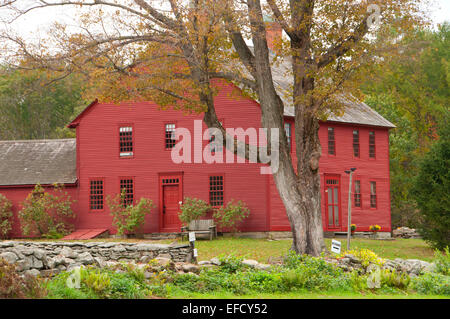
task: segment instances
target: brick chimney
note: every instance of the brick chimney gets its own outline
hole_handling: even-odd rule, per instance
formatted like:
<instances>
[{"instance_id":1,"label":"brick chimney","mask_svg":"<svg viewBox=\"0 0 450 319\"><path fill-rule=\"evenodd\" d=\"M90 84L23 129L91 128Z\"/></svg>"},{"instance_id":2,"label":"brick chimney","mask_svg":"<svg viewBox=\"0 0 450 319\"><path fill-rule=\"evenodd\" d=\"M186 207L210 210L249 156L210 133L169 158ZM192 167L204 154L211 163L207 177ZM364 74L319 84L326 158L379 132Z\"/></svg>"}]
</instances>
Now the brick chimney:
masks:
<instances>
[{"instance_id":1,"label":"brick chimney","mask_svg":"<svg viewBox=\"0 0 450 319\"><path fill-rule=\"evenodd\" d=\"M272 18L266 16L265 15L264 20L266 23L266 34L267 42L268 46L271 51L274 51L274 43L276 43L282 36L282 28L279 23L273 20Z\"/></svg>"}]
</instances>

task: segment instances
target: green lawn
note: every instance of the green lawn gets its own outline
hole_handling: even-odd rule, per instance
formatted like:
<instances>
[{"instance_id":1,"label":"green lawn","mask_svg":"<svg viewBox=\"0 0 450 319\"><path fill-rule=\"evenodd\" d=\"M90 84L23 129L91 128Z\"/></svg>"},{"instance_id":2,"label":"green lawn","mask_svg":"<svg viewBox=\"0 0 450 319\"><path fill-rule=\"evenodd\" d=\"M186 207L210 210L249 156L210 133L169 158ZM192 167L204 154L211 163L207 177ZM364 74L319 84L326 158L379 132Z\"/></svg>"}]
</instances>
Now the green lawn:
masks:
<instances>
[{"instance_id":1,"label":"green lawn","mask_svg":"<svg viewBox=\"0 0 450 319\"><path fill-rule=\"evenodd\" d=\"M265 263L271 260L278 259L288 251L292 244L292 240L276 240L272 241L264 239L221 238L212 241L206 240L196 240L196 247L198 250L199 260L204 260L221 255L233 254L239 256L244 256ZM410 259L419 259L429 261L433 259L434 251L429 247L425 241L418 239L376 240L356 238L351 240L351 249L364 248L372 250L381 257L389 259L399 258ZM336 239L342 242L342 248L346 248L346 239ZM331 239L325 239L328 250L331 244Z\"/></svg>"},{"instance_id":2,"label":"green lawn","mask_svg":"<svg viewBox=\"0 0 450 319\"><path fill-rule=\"evenodd\" d=\"M293 241L289 239L277 240L238 238L224 238L220 237L212 241L200 239L196 241L196 247L199 255L198 260L204 260L223 255L227 255L231 254L257 260L264 263L270 260L275 260L286 254ZM419 259L427 261L432 261L435 252L430 248L426 242L420 239L409 239L379 240L356 238L351 240L351 249L365 248L373 251L381 257L389 259L401 258L406 259ZM133 239L112 239L93 239L88 241L136 242L157 243L161 243L170 244L181 240L162 240L156 241ZM346 239L338 238L337 240L341 241L344 250L346 247ZM331 239L325 239L327 249L330 249ZM53 241L55 240L37 239L33 239L39 241ZM185 241L181 243L189 243Z\"/></svg>"}]
</instances>

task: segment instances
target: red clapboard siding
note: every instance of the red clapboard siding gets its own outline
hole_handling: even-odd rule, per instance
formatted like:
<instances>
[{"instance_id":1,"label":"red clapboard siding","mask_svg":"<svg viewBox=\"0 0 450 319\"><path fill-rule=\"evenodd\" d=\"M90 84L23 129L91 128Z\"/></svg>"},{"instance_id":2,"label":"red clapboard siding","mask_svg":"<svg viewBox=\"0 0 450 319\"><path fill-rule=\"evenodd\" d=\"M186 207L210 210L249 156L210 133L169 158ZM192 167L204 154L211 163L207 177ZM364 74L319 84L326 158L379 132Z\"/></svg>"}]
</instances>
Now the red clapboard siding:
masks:
<instances>
[{"instance_id":1,"label":"red clapboard siding","mask_svg":"<svg viewBox=\"0 0 450 319\"><path fill-rule=\"evenodd\" d=\"M10 235L14 238L18 238L23 237L21 229L20 221L18 216L18 212L23 208L22 204L30 192L32 192L35 186L25 186L23 187L19 186L11 187L0 186L0 193L7 197L12 203L13 217L13 228ZM65 190L71 198L71 200L77 200L78 196L78 187L70 185L72 186L65 186ZM75 202L72 206L73 211L78 211L78 202ZM45 191L52 193L53 187L44 187ZM77 224L77 219L73 221Z\"/></svg>"},{"instance_id":2,"label":"red clapboard siding","mask_svg":"<svg viewBox=\"0 0 450 319\"><path fill-rule=\"evenodd\" d=\"M146 219L144 233L161 232L161 197L160 176L173 175L182 176L181 190L182 196L194 197L209 201L209 175L224 175L224 203L233 199L245 201L251 212L250 217L240 226L240 231L289 231L290 227L283 204L273 181L273 177L260 174L261 164L242 163L222 164L190 163L176 164L171 161L171 151L165 149L165 124L173 123L194 133L194 120L202 120L202 115L188 114L174 110L159 110L156 104L149 102L124 102L119 105L104 103L94 103L72 123L70 127L76 127L77 139L77 186L67 188L71 196L78 201L73 208L77 212L76 229L108 229L111 233L115 233L106 200L102 211L89 211L89 181L97 178L104 180L104 195L114 196L120 192L120 177L132 177L134 181L134 196L136 200L145 197L153 200L155 208ZM327 231L324 176L329 174L340 177L340 194L341 230L346 231L348 192L348 175L343 172L352 167L358 168L353 179L361 181L362 208L352 208L353 223L357 224L358 231L368 230L370 224L379 224L383 231L390 231L389 148L389 131L385 128L326 122L321 124L319 134L322 147L320 166L322 189L322 210L324 229ZM217 115L227 128L259 128L261 124L259 104L253 100L237 95L233 85L224 84L215 101ZM133 156L129 158L119 158L119 129L121 125L133 127ZM6 188L0 188L1 192L13 201L16 220L20 204L33 188ZM335 128L336 156L328 155L328 126ZM353 158L353 129L360 129L360 158ZM369 131L375 131L376 145L376 159L369 159ZM377 208L370 208L370 181L377 182ZM295 130L292 119L285 118L292 124L292 153L295 166ZM14 229L14 237L20 236L20 229L17 222ZM209 142L204 139L202 150ZM194 155L194 145L192 145L192 158ZM202 123L202 131L207 128Z\"/></svg>"}]
</instances>

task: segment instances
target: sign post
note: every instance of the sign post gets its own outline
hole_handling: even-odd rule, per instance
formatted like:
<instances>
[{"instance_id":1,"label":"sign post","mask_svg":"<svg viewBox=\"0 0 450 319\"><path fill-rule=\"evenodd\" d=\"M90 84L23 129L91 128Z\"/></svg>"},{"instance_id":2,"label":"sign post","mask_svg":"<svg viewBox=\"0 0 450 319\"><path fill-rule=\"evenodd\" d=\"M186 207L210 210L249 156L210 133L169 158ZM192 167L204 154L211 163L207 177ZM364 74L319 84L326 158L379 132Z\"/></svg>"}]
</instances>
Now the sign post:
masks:
<instances>
[{"instance_id":1,"label":"sign post","mask_svg":"<svg viewBox=\"0 0 450 319\"><path fill-rule=\"evenodd\" d=\"M192 250L192 261L193 263L197 263L197 259L198 255L197 249L195 247L195 242L196 238L195 236L195 232L189 232L189 238L190 246Z\"/></svg>"}]
</instances>

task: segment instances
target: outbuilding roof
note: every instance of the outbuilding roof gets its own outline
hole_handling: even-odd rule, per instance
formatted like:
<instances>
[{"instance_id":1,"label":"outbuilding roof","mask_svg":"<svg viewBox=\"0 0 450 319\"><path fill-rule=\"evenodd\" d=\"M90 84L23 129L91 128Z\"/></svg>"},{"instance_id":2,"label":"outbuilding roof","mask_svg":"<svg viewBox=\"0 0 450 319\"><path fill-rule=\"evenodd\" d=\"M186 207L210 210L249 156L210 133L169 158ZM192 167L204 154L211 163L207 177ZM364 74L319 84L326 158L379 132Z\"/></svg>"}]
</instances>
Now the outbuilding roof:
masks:
<instances>
[{"instance_id":1,"label":"outbuilding roof","mask_svg":"<svg viewBox=\"0 0 450 319\"><path fill-rule=\"evenodd\" d=\"M29 185L41 184L46 185L57 183L62 184L73 184L77 181L76 172L76 139L53 139L51 140L29 140L7 141L0 141L0 186Z\"/></svg>"}]
</instances>

